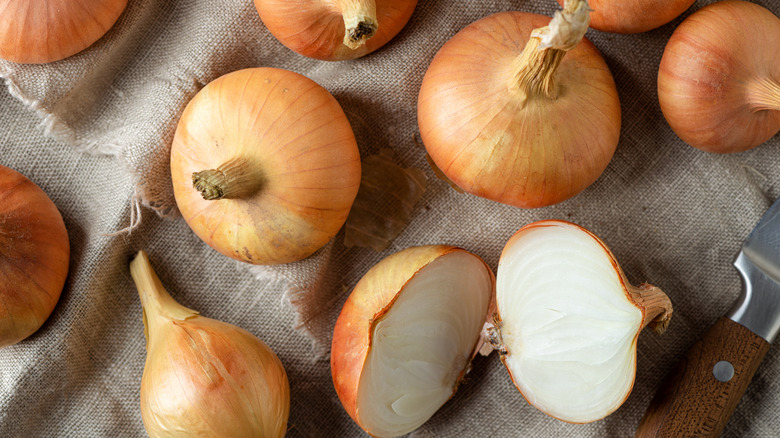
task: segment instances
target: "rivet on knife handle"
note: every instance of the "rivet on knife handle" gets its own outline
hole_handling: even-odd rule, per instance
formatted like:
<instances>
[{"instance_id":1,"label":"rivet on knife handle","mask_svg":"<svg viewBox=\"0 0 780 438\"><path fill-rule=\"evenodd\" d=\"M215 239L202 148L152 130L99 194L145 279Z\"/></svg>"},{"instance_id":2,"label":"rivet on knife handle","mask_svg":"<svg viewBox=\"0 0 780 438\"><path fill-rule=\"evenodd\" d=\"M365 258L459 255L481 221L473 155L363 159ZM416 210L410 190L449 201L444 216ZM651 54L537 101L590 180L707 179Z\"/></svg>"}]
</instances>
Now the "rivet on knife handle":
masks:
<instances>
[{"instance_id":1,"label":"rivet on knife handle","mask_svg":"<svg viewBox=\"0 0 780 438\"><path fill-rule=\"evenodd\" d=\"M635 437L717 437L722 431L770 346L768 342L741 325L725 317L719 320L687 353L685 357L661 385L640 424ZM725 382L718 380L714 374L714 366L724 360L733 366L733 377Z\"/></svg>"}]
</instances>

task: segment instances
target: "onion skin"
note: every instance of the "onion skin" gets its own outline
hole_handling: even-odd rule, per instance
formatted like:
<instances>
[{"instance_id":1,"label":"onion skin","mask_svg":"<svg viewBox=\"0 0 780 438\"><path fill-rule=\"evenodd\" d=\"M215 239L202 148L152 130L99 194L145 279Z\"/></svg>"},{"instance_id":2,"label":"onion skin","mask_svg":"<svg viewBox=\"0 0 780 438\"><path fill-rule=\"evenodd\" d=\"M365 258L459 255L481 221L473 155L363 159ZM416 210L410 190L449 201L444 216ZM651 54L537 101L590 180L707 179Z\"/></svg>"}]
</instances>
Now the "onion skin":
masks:
<instances>
[{"instance_id":1,"label":"onion skin","mask_svg":"<svg viewBox=\"0 0 780 438\"><path fill-rule=\"evenodd\" d=\"M608 257L610 263L617 273L621 284L625 292L627 300L639 309L642 315L642 323L634 338L633 346L635 345L639 335L645 327L649 327L657 333L662 334L666 329L671 319L673 311L671 302L668 297L657 287L644 283L637 287L630 284L614 255L604 242L597 236L588 230L576 224L567 221L557 220L542 220L527 225L519 229L507 242L502 252L501 259L506 257L516 241L523 237L524 233L535 228L546 227L572 227L583 232L595 240ZM515 379L506 360L506 350L502 351L503 347L499 337L498 345L493 346L499 350L500 359L505 366L515 387L519 390L528 403L545 412L541 408L533 403L531 399L524 394L521 387ZM582 424L600 420L613 412L623 404L630 394L630 389L611 412L607 412L600 418L595 418L588 421L572 421L564 418L552 417L559 420L575 424ZM497 306L493 318L495 326L500 327L502 319ZM634 349L632 363L634 368L630 387L633 388L636 371L636 349ZM490 343L496 342L494 337Z\"/></svg>"},{"instance_id":2,"label":"onion skin","mask_svg":"<svg viewBox=\"0 0 780 438\"><path fill-rule=\"evenodd\" d=\"M523 208L535 208L555 204L576 195L596 180L606 167L615 151L620 136L620 104L612 75L595 46L585 39L563 57L554 74L556 98L532 95L526 103L522 95L512 88L512 64L522 52L532 31L550 23L550 17L520 12L502 12L479 20L464 28L442 47L433 60L423 80L418 102L418 123L424 144L435 163L457 186L474 195Z\"/></svg>"},{"instance_id":3,"label":"onion skin","mask_svg":"<svg viewBox=\"0 0 780 438\"><path fill-rule=\"evenodd\" d=\"M363 0L253 0L262 20L268 29L282 44L301 55L325 61L338 61L358 58L379 49L400 32L410 18L417 4L417 0L375 0L377 28L376 33L354 50L343 43L345 35L345 25L341 11L353 4L367 4L371 1Z\"/></svg>"},{"instance_id":4,"label":"onion skin","mask_svg":"<svg viewBox=\"0 0 780 438\"><path fill-rule=\"evenodd\" d=\"M708 152L725 153L742 152L764 143L780 130L780 57L777 52L780 45L780 19L763 7L744 1L727 0L708 5L686 18L675 31L667 44L660 64L658 76L658 95L660 106L667 121L676 134L689 145Z\"/></svg>"},{"instance_id":5,"label":"onion skin","mask_svg":"<svg viewBox=\"0 0 780 438\"><path fill-rule=\"evenodd\" d=\"M359 151L350 125L337 101L323 88L304 76L285 70L270 68L256 68L230 73L210 83L193 98L182 115L171 147L171 168L176 202L187 223L204 242L225 255L244 262L267 265L293 262L309 256L328 242L343 225L358 191L361 173ZM248 183L248 190L234 198L207 200L193 186L193 174L209 169L214 169L237 158L244 159L252 173L241 183Z\"/></svg>"},{"instance_id":6,"label":"onion skin","mask_svg":"<svg viewBox=\"0 0 780 438\"><path fill-rule=\"evenodd\" d=\"M141 411L144 425L150 437L187 437L191 436L216 437L281 437L285 435L290 403L288 382L285 371L279 359L267 345L247 331L227 323L203 317L175 302L165 290L149 263L148 256L141 251L131 265L131 273L138 288L144 310L144 322L147 339L147 357L141 384Z\"/></svg>"},{"instance_id":7,"label":"onion skin","mask_svg":"<svg viewBox=\"0 0 780 438\"><path fill-rule=\"evenodd\" d=\"M18 343L39 329L52 312L60 296L68 274L70 249L67 231L61 215L52 201L38 186L21 174L7 167L0 166L0 348Z\"/></svg>"},{"instance_id":8,"label":"onion skin","mask_svg":"<svg viewBox=\"0 0 780 438\"><path fill-rule=\"evenodd\" d=\"M591 27L600 31L624 34L641 33L657 28L671 21L680 15L692 5L695 0L587 0L591 8ZM564 0L557 0L562 6Z\"/></svg>"},{"instance_id":9,"label":"onion skin","mask_svg":"<svg viewBox=\"0 0 780 438\"><path fill-rule=\"evenodd\" d=\"M128 0L84 0L80 1L66 0L0 0L0 58L18 63L35 64L47 63L64 59L85 49L102 37L115 23L126 6Z\"/></svg>"},{"instance_id":10,"label":"onion skin","mask_svg":"<svg viewBox=\"0 0 780 438\"><path fill-rule=\"evenodd\" d=\"M357 395L361 374L370 349L375 325L389 310L404 287L414 275L436 259L447 254L458 251L468 252L458 247L443 245L430 245L408 248L387 257L368 271L355 287L343 307L336 323L333 336L331 352L331 369L334 386L341 402L348 414L361 428L365 429L357 409ZM476 355L483 343L480 338L471 357ZM491 304L489 308L489 315L493 313L495 307ZM458 378L458 383L466 373L465 369ZM493 274L489 267L485 265L492 279ZM454 395L457 386L452 390Z\"/></svg>"}]
</instances>

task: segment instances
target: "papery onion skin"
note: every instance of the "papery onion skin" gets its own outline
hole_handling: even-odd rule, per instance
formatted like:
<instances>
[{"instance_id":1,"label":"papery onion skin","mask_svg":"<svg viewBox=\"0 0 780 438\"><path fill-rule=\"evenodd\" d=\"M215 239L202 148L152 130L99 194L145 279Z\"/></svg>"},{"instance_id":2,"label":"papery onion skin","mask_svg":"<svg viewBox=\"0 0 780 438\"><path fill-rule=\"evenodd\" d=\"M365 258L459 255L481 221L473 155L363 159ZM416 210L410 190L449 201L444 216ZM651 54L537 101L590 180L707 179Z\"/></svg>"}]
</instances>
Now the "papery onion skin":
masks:
<instances>
[{"instance_id":1,"label":"papery onion skin","mask_svg":"<svg viewBox=\"0 0 780 438\"><path fill-rule=\"evenodd\" d=\"M165 290L149 264L148 256L142 251L131 264L131 272L139 290L144 310L144 324L147 337L147 356L141 383L141 412L144 425L150 437L260 437L271 438L285 436L290 403L289 385L283 365L273 351L258 338L245 330L227 323L203 317L175 302Z\"/></svg>"},{"instance_id":2,"label":"papery onion skin","mask_svg":"<svg viewBox=\"0 0 780 438\"><path fill-rule=\"evenodd\" d=\"M445 245L429 245L409 248L402 251L392 254L370 269L357 284L342 308L334 329L331 352L331 370L334 385L339 398L346 411L355 422L370 434L375 435L364 426L357 407L360 378L372 344L372 335L376 324L389 310L407 283L419 272L429 264L441 257L454 252L469 253L461 248ZM471 357L476 355L483 343L481 338L475 346ZM493 289L488 314L493 314ZM489 267L485 265L493 284L495 277ZM457 380L461 380L467 370L464 369ZM457 387L457 383L453 390L453 396Z\"/></svg>"},{"instance_id":3,"label":"papery onion skin","mask_svg":"<svg viewBox=\"0 0 780 438\"><path fill-rule=\"evenodd\" d=\"M637 339L642 330L648 326L658 333L663 333L669 324L673 310L669 298L657 287L645 283L636 288L630 284L614 255L604 242L597 236L588 230L576 224L567 221L557 220L542 220L527 225L518 230L507 242L503 250L499 264L499 278L501 274L501 265L511 252L517 241L525 237L525 233L535 229L549 227L560 227L571 228L584 233L595 241L607 257L619 280L627 300L641 312L641 324L633 338L632 344L634 348L631 361L631 380L628 390L616 404L599 416L582 420L576 420L562 415L556 416L534 402L534 399L523 391L523 386L518 382L513 374L507 359L508 352L500 337L500 328L504 318L500 313L501 309L497 305L494 317L494 328L490 329L494 338L490 340L499 351L501 360L508 370L513 383L529 403L549 415L562 421L577 424L589 423L604 418L620 407L630 394L634 384L636 369L636 345ZM599 315L591 315L595 318Z\"/></svg>"},{"instance_id":4,"label":"papery onion skin","mask_svg":"<svg viewBox=\"0 0 780 438\"><path fill-rule=\"evenodd\" d=\"M780 57L777 52L780 45L780 19L765 8L750 2L727 0L708 5L689 16L678 26L667 44L660 64L658 76L658 95L660 106L667 121L676 134L689 145L708 152L733 153L745 151L766 142L780 130Z\"/></svg>"},{"instance_id":5,"label":"papery onion skin","mask_svg":"<svg viewBox=\"0 0 780 438\"><path fill-rule=\"evenodd\" d=\"M600 31L624 34L639 33L651 30L668 23L679 16L693 4L695 0L587 0L591 8L591 27ZM562 6L564 0L557 0Z\"/></svg>"},{"instance_id":6,"label":"papery onion skin","mask_svg":"<svg viewBox=\"0 0 780 438\"><path fill-rule=\"evenodd\" d=\"M126 6L128 0L84 0L80 1L66 0L0 0L0 58L18 63L35 64L54 62L71 56L87 48L103 36L115 23Z\"/></svg>"},{"instance_id":7,"label":"papery onion skin","mask_svg":"<svg viewBox=\"0 0 780 438\"><path fill-rule=\"evenodd\" d=\"M267 265L287 263L307 257L326 244L344 224L360 185L360 156L351 126L338 103L324 88L300 74L275 68L255 68L230 73L210 83L193 98L182 115L171 147L171 170L176 202L184 218L195 233L210 246L225 255L244 262ZM193 174L215 168L240 157L252 172L244 182L257 184L235 198L207 200L193 186Z\"/></svg>"},{"instance_id":8,"label":"papery onion skin","mask_svg":"<svg viewBox=\"0 0 780 438\"><path fill-rule=\"evenodd\" d=\"M375 0L377 26L376 33L355 49L344 45L345 27L342 11L348 8L370 3L374 0L253 0L262 20L268 29L282 44L301 55L325 61L338 61L358 58L379 49L399 33L409 20L417 4L417 0Z\"/></svg>"},{"instance_id":9,"label":"papery onion skin","mask_svg":"<svg viewBox=\"0 0 780 438\"><path fill-rule=\"evenodd\" d=\"M5 166L0 166L0 348L18 343L38 330L50 315L58 302L68 274L70 249L67 231L60 212L44 191L22 174Z\"/></svg>"},{"instance_id":10,"label":"papery onion skin","mask_svg":"<svg viewBox=\"0 0 780 438\"><path fill-rule=\"evenodd\" d=\"M459 32L437 53L424 77L418 100L418 122L423 143L436 164L457 186L474 195L523 208L537 208L561 202L579 193L596 180L607 166L617 146L620 133L620 104L612 75L595 46L585 39L564 56L555 74L557 98L533 96L524 104L521 96L510 88L513 61L522 53L532 31L550 23L550 17L520 12L501 12L476 21Z\"/></svg>"}]
</instances>

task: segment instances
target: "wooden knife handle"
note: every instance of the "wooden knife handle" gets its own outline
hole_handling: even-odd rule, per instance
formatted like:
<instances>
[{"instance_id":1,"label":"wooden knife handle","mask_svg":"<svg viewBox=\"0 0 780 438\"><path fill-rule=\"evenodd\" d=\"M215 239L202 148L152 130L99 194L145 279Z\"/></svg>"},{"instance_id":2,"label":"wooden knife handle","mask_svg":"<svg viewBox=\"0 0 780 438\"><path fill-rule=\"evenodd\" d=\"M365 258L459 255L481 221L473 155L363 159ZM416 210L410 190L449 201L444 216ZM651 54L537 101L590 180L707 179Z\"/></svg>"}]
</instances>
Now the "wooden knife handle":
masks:
<instances>
[{"instance_id":1,"label":"wooden knife handle","mask_svg":"<svg viewBox=\"0 0 780 438\"><path fill-rule=\"evenodd\" d=\"M695 343L662 383L640 423L635 437L718 437L725 426L770 346L768 342L740 324L723 316L701 339ZM729 371L733 366L733 376L729 379Z\"/></svg>"}]
</instances>

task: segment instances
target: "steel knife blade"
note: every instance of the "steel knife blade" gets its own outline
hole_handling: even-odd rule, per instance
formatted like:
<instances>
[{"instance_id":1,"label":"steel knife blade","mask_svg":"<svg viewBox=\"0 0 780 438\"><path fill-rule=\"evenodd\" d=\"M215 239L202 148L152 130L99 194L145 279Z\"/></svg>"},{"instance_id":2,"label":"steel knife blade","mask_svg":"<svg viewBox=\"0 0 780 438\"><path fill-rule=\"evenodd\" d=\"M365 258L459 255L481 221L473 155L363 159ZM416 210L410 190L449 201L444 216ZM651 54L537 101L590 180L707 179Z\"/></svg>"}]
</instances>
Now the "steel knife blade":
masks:
<instances>
[{"instance_id":1,"label":"steel knife blade","mask_svg":"<svg viewBox=\"0 0 780 438\"><path fill-rule=\"evenodd\" d=\"M734 263L742 279L742 292L730 312L722 318L691 347L683 358L660 385L637 429L635 437L718 437L724 428L774 339L780 330L780 200L776 200L744 241Z\"/></svg>"}]
</instances>

